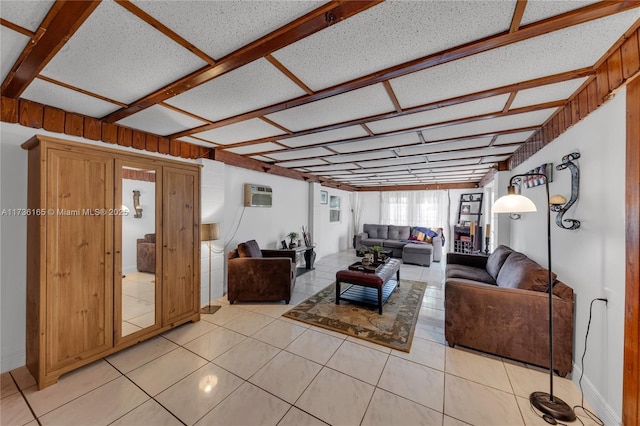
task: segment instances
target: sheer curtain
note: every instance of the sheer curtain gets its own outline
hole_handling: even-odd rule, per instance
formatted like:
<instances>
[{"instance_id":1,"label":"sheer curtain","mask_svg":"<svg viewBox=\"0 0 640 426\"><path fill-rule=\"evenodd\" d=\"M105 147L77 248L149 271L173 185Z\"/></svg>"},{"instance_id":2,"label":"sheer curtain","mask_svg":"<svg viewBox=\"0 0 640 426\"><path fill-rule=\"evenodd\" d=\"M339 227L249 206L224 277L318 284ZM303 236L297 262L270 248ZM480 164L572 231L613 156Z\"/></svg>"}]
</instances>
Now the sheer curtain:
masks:
<instances>
[{"instance_id":1,"label":"sheer curtain","mask_svg":"<svg viewBox=\"0 0 640 426\"><path fill-rule=\"evenodd\" d=\"M449 215L449 200L448 191L442 190L435 191L406 191L380 192L381 224L403 225L431 227L441 227L448 231L449 227L448 223Z\"/></svg>"}]
</instances>

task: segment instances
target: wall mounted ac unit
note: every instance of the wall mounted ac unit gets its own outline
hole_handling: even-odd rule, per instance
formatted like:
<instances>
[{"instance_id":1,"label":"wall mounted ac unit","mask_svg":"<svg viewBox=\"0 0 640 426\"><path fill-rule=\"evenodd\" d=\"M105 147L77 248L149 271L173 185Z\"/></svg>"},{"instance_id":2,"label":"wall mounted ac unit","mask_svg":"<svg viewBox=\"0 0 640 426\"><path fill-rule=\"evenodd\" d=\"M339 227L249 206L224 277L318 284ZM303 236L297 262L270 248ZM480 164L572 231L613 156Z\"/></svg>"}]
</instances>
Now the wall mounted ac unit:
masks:
<instances>
[{"instance_id":1,"label":"wall mounted ac unit","mask_svg":"<svg viewBox=\"0 0 640 426\"><path fill-rule=\"evenodd\" d=\"M244 184L244 206L253 207L272 207L272 188L267 186L262 185L250 184Z\"/></svg>"}]
</instances>

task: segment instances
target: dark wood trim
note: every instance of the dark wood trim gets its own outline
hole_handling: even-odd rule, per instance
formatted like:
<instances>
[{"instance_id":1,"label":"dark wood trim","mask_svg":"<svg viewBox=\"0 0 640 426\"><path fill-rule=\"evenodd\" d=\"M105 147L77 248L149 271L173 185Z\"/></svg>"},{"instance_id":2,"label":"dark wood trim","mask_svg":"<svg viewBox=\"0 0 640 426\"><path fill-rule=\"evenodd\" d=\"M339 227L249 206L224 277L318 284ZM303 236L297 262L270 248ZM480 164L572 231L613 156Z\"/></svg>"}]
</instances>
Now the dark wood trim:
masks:
<instances>
[{"instance_id":1,"label":"dark wood trim","mask_svg":"<svg viewBox=\"0 0 640 426\"><path fill-rule=\"evenodd\" d=\"M291 134L293 132L292 131L277 123L265 117L260 117L258 118L270 125L275 127L279 129L287 134ZM272 142L277 143L274 139Z\"/></svg>"},{"instance_id":2,"label":"dark wood trim","mask_svg":"<svg viewBox=\"0 0 640 426\"><path fill-rule=\"evenodd\" d=\"M32 39L35 35L35 33L31 31L12 22L6 20L2 18L0 18L0 25L4 26L10 29L26 36Z\"/></svg>"},{"instance_id":3,"label":"dark wood trim","mask_svg":"<svg viewBox=\"0 0 640 426\"><path fill-rule=\"evenodd\" d=\"M205 118L186 111L182 109L169 104L164 102L160 102L158 105L190 117L194 119L208 123L212 123L211 121Z\"/></svg>"},{"instance_id":4,"label":"dark wood trim","mask_svg":"<svg viewBox=\"0 0 640 426\"><path fill-rule=\"evenodd\" d=\"M635 42L640 38L640 25L635 25L635 32L626 34L623 38L616 43L617 48L609 52L609 57L599 61L601 64L595 73L595 77L588 80L575 92L563 108L561 108L541 126L540 130L533 134L527 142L513 154L509 161L509 168L513 169L585 117L604 103L623 85L635 77L640 71L640 43Z\"/></svg>"},{"instance_id":5,"label":"dark wood trim","mask_svg":"<svg viewBox=\"0 0 640 426\"><path fill-rule=\"evenodd\" d=\"M193 53L204 61L211 65L215 65L216 61L207 54L199 49L172 30L150 15L143 10L133 4L128 0L116 0L114 1L137 17L156 29L175 42Z\"/></svg>"},{"instance_id":6,"label":"dark wood trim","mask_svg":"<svg viewBox=\"0 0 640 426\"><path fill-rule=\"evenodd\" d=\"M268 61L284 74L303 90L308 94L313 94L314 92L301 80L295 75L287 68L274 57L270 53L264 57Z\"/></svg>"},{"instance_id":7,"label":"dark wood trim","mask_svg":"<svg viewBox=\"0 0 640 426\"><path fill-rule=\"evenodd\" d=\"M47 77L43 75L37 75L36 78L65 88L70 90L90 96L116 105L120 107L125 107L128 106L124 103L105 97L98 94L87 91L54 79Z\"/></svg>"},{"instance_id":8,"label":"dark wood trim","mask_svg":"<svg viewBox=\"0 0 640 426\"><path fill-rule=\"evenodd\" d=\"M509 110L514 101L517 94L517 91L513 91L509 96L509 97L503 109L503 113L504 112L510 111Z\"/></svg>"},{"instance_id":9,"label":"dark wood trim","mask_svg":"<svg viewBox=\"0 0 640 426\"><path fill-rule=\"evenodd\" d=\"M584 77L594 75L595 71L589 67L579 69L517 83L438 101L405 109L400 113L395 111L324 126L292 133L290 136L281 136L281 138L295 137L323 131L364 124L364 123L402 116L435 109L513 92L542 86ZM232 124L249 119L286 109L294 101L286 101L279 104L263 108L218 121L210 125L203 126L174 134L169 137L177 138ZM260 143L269 138L265 138L243 143Z\"/></svg>"},{"instance_id":10,"label":"dark wood trim","mask_svg":"<svg viewBox=\"0 0 640 426\"><path fill-rule=\"evenodd\" d=\"M389 97L392 102L397 113L401 113L403 111L401 106L393 89L389 81L388 80L383 82L383 85Z\"/></svg>"},{"instance_id":11,"label":"dark wood trim","mask_svg":"<svg viewBox=\"0 0 640 426\"><path fill-rule=\"evenodd\" d=\"M367 125L363 123L363 124L359 125L370 135L368 136L373 136L375 135Z\"/></svg>"},{"instance_id":12,"label":"dark wood trim","mask_svg":"<svg viewBox=\"0 0 640 426\"><path fill-rule=\"evenodd\" d=\"M640 419L640 247L640 78L636 78L627 85L626 138L626 182L625 186L626 204L625 208L626 224L626 270L625 315L624 361L623 372L623 401L622 424L627 425L637 425Z\"/></svg>"},{"instance_id":13,"label":"dark wood trim","mask_svg":"<svg viewBox=\"0 0 640 426\"><path fill-rule=\"evenodd\" d=\"M70 38L100 3L100 1L84 1L62 0L55 3L45 18L39 30L42 35L35 43L29 43L18 61L3 83L1 88L2 96L17 99L37 75Z\"/></svg>"},{"instance_id":14,"label":"dark wood trim","mask_svg":"<svg viewBox=\"0 0 640 426\"><path fill-rule=\"evenodd\" d=\"M510 27L509 32L511 33L515 32L519 29L521 22L523 16L527 5L527 0L517 0L516 8L515 8Z\"/></svg>"},{"instance_id":15,"label":"dark wood trim","mask_svg":"<svg viewBox=\"0 0 640 426\"><path fill-rule=\"evenodd\" d=\"M323 29L336 22L346 19L379 3L382 0L364 0L347 2L337 1L332 1L320 7L300 18L247 45L240 49L218 60L216 64L206 66L134 102L128 107L115 112L102 119L107 122L116 122L139 111L191 89L210 80L265 56L296 42ZM327 22L328 13L336 19Z\"/></svg>"}]
</instances>

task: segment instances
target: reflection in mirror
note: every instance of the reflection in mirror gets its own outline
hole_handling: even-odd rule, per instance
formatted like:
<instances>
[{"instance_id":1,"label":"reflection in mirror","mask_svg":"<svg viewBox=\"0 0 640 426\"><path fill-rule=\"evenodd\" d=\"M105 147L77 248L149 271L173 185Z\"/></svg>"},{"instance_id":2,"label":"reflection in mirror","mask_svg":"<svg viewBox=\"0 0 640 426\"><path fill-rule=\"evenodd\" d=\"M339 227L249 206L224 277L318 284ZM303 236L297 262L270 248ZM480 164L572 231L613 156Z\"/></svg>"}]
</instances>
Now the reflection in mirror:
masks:
<instances>
[{"instance_id":1,"label":"reflection in mirror","mask_svg":"<svg viewBox=\"0 0 640 426\"><path fill-rule=\"evenodd\" d=\"M122 209L130 214L122 216L122 337L155 324L156 242L155 204L156 174L154 170L149 170L124 166L122 172ZM142 215L132 214L141 208L149 214ZM138 195L139 205L135 206L133 194Z\"/></svg>"}]
</instances>

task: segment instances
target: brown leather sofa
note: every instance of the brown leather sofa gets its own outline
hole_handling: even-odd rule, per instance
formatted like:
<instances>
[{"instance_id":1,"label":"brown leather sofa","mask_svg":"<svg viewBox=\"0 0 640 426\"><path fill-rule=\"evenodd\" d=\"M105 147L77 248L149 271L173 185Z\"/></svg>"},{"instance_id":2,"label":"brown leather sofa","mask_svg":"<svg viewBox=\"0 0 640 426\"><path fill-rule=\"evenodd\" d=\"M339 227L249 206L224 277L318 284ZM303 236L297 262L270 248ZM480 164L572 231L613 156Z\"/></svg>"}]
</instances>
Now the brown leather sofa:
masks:
<instances>
[{"instance_id":1,"label":"brown leather sofa","mask_svg":"<svg viewBox=\"0 0 640 426\"><path fill-rule=\"evenodd\" d=\"M288 305L296 280L296 250L261 250L255 239L239 244L237 249L228 252L227 257L228 299L231 304L237 301L277 301L284 300Z\"/></svg>"},{"instance_id":2,"label":"brown leather sofa","mask_svg":"<svg viewBox=\"0 0 640 426\"><path fill-rule=\"evenodd\" d=\"M147 234L141 239L137 239L136 255L137 269L140 272L155 273L156 261L156 244L155 233L151 234Z\"/></svg>"},{"instance_id":3,"label":"brown leather sofa","mask_svg":"<svg viewBox=\"0 0 640 426\"><path fill-rule=\"evenodd\" d=\"M457 344L504 357L548 368L549 364L548 281L548 271L523 254L501 245L489 256L448 253L447 258L445 294L445 338L451 347ZM574 297L572 288L557 280L553 273L554 371L563 376L572 371L574 313Z\"/></svg>"}]
</instances>

